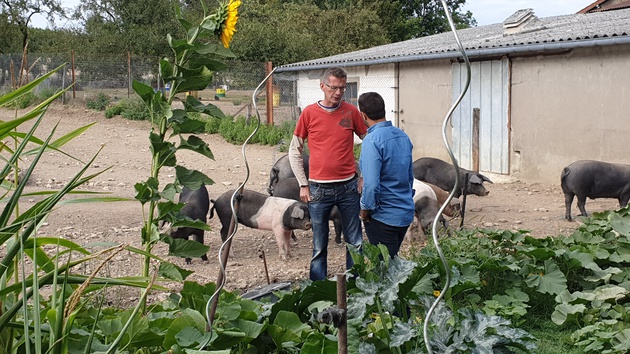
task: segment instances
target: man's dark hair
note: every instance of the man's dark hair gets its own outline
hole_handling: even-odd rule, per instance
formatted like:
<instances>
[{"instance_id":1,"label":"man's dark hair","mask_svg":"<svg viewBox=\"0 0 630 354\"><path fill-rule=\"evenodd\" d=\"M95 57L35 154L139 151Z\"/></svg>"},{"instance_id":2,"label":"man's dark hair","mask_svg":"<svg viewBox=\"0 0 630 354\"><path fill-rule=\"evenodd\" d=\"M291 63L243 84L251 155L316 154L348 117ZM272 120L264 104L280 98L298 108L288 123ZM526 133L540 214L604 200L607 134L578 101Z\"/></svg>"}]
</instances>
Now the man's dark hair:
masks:
<instances>
[{"instance_id":1,"label":"man's dark hair","mask_svg":"<svg viewBox=\"0 0 630 354\"><path fill-rule=\"evenodd\" d=\"M339 67L333 67L326 69L322 76L321 81L327 83L328 78L332 76L337 78L340 79L346 79L347 77L347 72L343 69Z\"/></svg>"},{"instance_id":2,"label":"man's dark hair","mask_svg":"<svg viewBox=\"0 0 630 354\"><path fill-rule=\"evenodd\" d=\"M364 113L372 120L377 120L385 117L386 114L385 109L385 104L383 99L381 95L375 92L367 92L359 95L358 102L359 110Z\"/></svg>"}]
</instances>

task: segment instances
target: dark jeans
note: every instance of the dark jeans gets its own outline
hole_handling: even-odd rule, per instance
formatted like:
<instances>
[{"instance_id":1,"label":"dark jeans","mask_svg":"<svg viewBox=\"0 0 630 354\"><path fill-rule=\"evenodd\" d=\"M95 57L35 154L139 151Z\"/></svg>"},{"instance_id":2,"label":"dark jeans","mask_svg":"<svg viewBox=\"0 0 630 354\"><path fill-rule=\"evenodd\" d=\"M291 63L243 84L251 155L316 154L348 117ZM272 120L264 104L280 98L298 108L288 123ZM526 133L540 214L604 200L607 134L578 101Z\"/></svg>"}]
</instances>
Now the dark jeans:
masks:
<instances>
[{"instance_id":1,"label":"dark jeans","mask_svg":"<svg viewBox=\"0 0 630 354\"><path fill-rule=\"evenodd\" d=\"M371 218L366 222L364 222L365 231L369 242L375 245L382 244L386 246L389 251L389 253L392 258L398 253L408 228L409 227L397 227L388 225Z\"/></svg>"},{"instance_id":2,"label":"dark jeans","mask_svg":"<svg viewBox=\"0 0 630 354\"><path fill-rule=\"evenodd\" d=\"M361 225L358 217L360 209L360 195L358 191L358 181L356 178L346 182L326 183L310 183L311 200L309 204L309 212L311 217L313 236L313 250L310 268L310 280L325 280L327 276L327 251L329 236L329 216L334 204L338 207L342 219L344 238L346 242L360 248L363 240ZM346 266L349 270L353 265L352 259L347 250L346 255Z\"/></svg>"}]
</instances>

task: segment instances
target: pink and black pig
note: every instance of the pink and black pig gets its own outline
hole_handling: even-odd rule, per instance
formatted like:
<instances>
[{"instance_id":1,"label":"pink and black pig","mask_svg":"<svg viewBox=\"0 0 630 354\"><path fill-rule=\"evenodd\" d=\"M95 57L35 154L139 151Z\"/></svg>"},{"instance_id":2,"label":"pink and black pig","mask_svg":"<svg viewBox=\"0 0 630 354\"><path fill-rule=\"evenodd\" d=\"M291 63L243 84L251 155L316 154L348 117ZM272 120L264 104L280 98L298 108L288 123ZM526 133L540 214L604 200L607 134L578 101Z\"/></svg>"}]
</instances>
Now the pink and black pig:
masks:
<instances>
[{"instance_id":1,"label":"pink and black pig","mask_svg":"<svg viewBox=\"0 0 630 354\"><path fill-rule=\"evenodd\" d=\"M296 177L292 177L280 180L275 186L273 192L273 196L278 197L292 199L300 201L300 187ZM341 215L337 207L333 206L329 218L333 223L335 230L335 240L337 244L341 244L342 232L342 228L343 230Z\"/></svg>"},{"instance_id":2,"label":"pink and black pig","mask_svg":"<svg viewBox=\"0 0 630 354\"><path fill-rule=\"evenodd\" d=\"M308 230L312 227L307 204L290 199L269 196L250 190L243 190L238 203L237 214L238 222L245 226L256 229L273 231L278 245L280 255L284 261L290 256L290 240L292 231L297 229ZM212 200L213 206L209 212L212 219L215 209L222 225L221 237L224 242L227 238L232 215L231 200L235 190L231 190L224 193L215 200Z\"/></svg>"}]
</instances>

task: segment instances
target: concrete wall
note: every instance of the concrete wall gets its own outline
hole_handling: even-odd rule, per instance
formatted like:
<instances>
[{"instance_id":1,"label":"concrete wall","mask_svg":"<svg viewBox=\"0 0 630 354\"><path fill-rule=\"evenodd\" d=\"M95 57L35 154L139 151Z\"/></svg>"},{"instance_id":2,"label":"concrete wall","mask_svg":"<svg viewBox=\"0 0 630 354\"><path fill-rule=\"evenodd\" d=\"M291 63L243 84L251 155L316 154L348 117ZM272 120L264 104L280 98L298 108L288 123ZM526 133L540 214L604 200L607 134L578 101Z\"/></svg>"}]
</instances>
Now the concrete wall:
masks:
<instances>
[{"instance_id":1,"label":"concrete wall","mask_svg":"<svg viewBox=\"0 0 630 354\"><path fill-rule=\"evenodd\" d=\"M560 55L512 59L511 108L512 144L511 174L524 181L552 183L559 183L561 170L571 162L582 159L592 159L610 162L630 164L630 158L628 140L630 136L630 48L599 48L576 50Z\"/></svg>"},{"instance_id":2,"label":"concrete wall","mask_svg":"<svg viewBox=\"0 0 630 354\"><path fill-rule=\"evenodd\" d=\"M424 156L437 157L446 160L450 160L442 138L442 124L452 100L452 78L450 61L444 60L442 61L429 61L400 63L399 74L400 128L409 135L414 146L414 160ZM448 137L450 140L450 124L447 130Z\"/></svg>"}]
</instances>

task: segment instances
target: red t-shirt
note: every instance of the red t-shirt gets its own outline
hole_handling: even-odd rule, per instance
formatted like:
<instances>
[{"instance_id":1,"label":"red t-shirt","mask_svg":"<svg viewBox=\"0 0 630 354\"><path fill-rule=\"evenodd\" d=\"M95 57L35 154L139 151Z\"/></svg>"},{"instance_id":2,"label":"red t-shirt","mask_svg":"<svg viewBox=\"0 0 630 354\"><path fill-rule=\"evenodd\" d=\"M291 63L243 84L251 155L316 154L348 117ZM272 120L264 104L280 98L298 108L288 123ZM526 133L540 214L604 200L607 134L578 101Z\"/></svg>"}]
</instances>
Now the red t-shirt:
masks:
<instances>
[{"instance_id":1,"label":"red t-shirt","mask_svg":"<svg viewBox=\"0 0 630 354\"><path fill-rule=\"evenodd\" d=\"M308 142L309 158L309 180L320 182L326 182L343 181L353 176L356 170L353 152L354 140L354 133L361 137L367 133L367 128L357 108L343 100L341 104L334 112L328 112L316 103L308 106L304 109L297 122L294 134Z\"/></svg>"}]
</instances>

